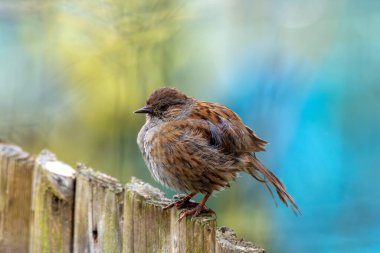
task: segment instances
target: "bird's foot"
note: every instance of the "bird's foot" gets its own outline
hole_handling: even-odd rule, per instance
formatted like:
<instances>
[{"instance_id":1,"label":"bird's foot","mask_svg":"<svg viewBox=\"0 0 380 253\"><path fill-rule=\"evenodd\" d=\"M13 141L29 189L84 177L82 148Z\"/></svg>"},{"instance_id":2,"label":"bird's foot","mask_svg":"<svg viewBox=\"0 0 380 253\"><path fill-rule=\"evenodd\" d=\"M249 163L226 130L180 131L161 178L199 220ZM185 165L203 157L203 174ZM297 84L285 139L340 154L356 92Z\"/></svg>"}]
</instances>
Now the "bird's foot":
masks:
<instances>
[{"instance_id":1,"label":"bird's foot","mask_svg":"<svg viewBox=\"0 0 380 253\"><path fill-rule=\"evenodd\" d=\"M163 208L163 210L169 209L175 206L178 208L182 208L187 207L198 205L198 203L196 202L190 201L190 200L192 196L190 195L183 197L176 200Z\"/></svg>"},{"instance_id":2,"label":"bird's foot","mask_svg":"<svg viewBox=\"0 0 380 253\"><path fill-rule=\"evenodd\" d=\"M200 215L201 213L208 212L213 212L212 210L201 204L198 204L197 206L193 208L182 212L178 220L179 223L183 218L184 218L188 216L196 217Z\"/></svg>"}]
</instances>

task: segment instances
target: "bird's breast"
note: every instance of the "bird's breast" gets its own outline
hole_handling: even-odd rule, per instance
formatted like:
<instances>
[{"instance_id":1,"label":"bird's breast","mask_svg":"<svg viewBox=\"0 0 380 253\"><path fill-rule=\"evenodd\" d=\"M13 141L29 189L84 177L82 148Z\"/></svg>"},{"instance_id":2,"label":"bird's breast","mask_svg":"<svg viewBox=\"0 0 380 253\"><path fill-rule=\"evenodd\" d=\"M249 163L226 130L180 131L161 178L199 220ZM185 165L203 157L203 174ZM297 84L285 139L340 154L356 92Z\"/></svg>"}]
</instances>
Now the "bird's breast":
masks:
<instances>
[{"instance_id":1,"label":"bird's breast","mask_svg":"<svg viewBox=\"0 0 380 253\"><path fill-rule=\"evenodd\" d=\"M148 123L146 123L139 132L137 141L141 152L143 154L144 160L154 179L162 183L166 184L165 180L162 176L162 165L160 161L159 157L155 156L152 151L154 144L154 140L158 137L159 133L160 125L155 125Z\"/></svg>"}]
</instances>

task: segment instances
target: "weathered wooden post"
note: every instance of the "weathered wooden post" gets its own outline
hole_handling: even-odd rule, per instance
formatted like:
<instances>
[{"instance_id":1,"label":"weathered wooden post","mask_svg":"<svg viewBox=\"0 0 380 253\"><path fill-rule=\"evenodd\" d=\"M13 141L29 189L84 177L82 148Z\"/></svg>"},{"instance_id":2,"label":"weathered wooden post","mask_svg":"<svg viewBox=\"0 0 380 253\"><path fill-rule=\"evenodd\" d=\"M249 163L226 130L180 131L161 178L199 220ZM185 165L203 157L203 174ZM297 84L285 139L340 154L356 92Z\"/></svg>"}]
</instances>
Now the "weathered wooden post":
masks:
<instances>
[{"instance_id":1,"label":"weathered wooden post","mask_svg":"<svg viewBox=\"0 0 380 253\"><path fill-rule=\"evenodd\" d=\"M30 213L31 197L32 181L33 167L34 163L32 158L20 148L14 145L4 143L0 143L0 253L28 252L30 227Z\"/></svg>"},{"instance_id":2,"label":"weathered wooden post","mask_svg":"<svg viewBox=\"0 0 380 253\"><path fill-rule=\"evenodd\" d=\"M78 165L78 174L76 184L75 210L74 237L74 253L109 253L118 253L122 251L122 229L123 189L122 185L115 179L107 175L98 172L94 172L92 169L88 168L83 165Z\"/></svg>"},{"instance_id":3,"label":"weathered wooden post","mask_svg":"<svg viewBox=\"0 0 380 253\"><path fill-rule=\"evenodd\" d=\"M180 213L180 211L175 208L171 210L171 228L172 252L180 253L183 252L215 252L215 248L216 222L216 217L214 213L205 214L195 218L189 217L180 222L178 220Z\"/></svg>"},{"instance_id":4,"label":"weathered wooden post","mask_svg":"<svg viewBox=\"0 0 380 253\"><path fill-rule=\"evenodd\" d=\"M126 185L126 189L124 197L124 204L123 251L124 253L135 252L171 252L171 231L170 222L171 216L170 211L164 212L162 211L162 207L170 201L164 197L163 193L149 185L137 179L133 178L131 182Z\"/></svg>"},{"instance_id":5,"label":"weathered wooden post","mask_svg":"<svg viewBox=\"0 0 380 253\"><path fill-rule=\"evenodd\" d=\"M69 166L57 160L54 155L48 151L42 151L36 159L33 180L33 193L31 209L32 210L31 223L30 253L68 253L72 251L73 218L74 202L74 196L75 170Z\"/></svg>"}]
</instances>

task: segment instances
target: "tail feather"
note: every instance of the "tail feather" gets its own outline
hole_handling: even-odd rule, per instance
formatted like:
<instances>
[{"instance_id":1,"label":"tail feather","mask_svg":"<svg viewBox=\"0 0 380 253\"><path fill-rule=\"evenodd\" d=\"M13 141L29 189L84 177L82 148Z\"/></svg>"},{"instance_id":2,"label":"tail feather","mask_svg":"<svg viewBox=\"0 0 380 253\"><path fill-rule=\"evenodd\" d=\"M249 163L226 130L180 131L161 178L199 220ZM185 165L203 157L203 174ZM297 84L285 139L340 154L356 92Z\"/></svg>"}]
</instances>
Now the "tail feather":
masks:
<instances>
[{"instance_id":1,"label":"tail feather","mask_svg":"<svg viewBox=\"0 0 380 253\"><path fill-rule=\"evenodd\" d=\"M256 158L252 156L250 160L254 167L249 168L249 174L250 174L256 179L265 185L275 202L275 203L277 207L277 202L276 202L272 191L267 182L271 183L274 187L281 201L287 206L289 206L289 201L291 205L291 207L293 211L296 215L301 214L301 212L299 208L291 196L287 193L284 185L271 171L264 167L264 165ZM258 172L264 177L258 177L260 176L256 173Z\"/></svg>"}]
</instances>

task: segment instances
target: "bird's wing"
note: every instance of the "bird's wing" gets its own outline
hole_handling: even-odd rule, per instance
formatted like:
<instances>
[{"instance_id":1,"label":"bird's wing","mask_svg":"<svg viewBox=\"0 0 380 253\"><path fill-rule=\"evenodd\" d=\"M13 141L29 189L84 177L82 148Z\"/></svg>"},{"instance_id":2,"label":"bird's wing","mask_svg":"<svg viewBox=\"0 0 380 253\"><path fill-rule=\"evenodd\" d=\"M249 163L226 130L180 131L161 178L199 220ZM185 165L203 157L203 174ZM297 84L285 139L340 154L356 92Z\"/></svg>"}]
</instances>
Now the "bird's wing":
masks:
<instances>
[{"instance_id":1,"label":"bird's wing","mask_svg":"<svg viewBox=\"0 0 380 253\"><path fill-rule=\"evenodd\" d=\"M250 152L256 152L265 150L266 141L258 137L253 130L252 130L244 124L237 114L236 114L231 110L224 106L218 104L199 101L195 105L189 118L202 120L208 123L212 135L216 141L214 144L219 146L224 151L228 153Z\"/></svg>"},{"instance_id":2,"label":"bird's wing","mask_svg":"<svg viewBox=\"0 0 380 253\"><path fill-rule=\"evenodd\" d=\"M186 184L185 188L190 191L210 192L228 186L229 181L233 179L238 171L241 170L240 165L240 160L231 154L225 154L216 146L211 142L218 142L214 138L207 122L202 120L185 119L166 123L162 125L152 141L151 156L159 158L160 165L165 168L166 177L170 177L170 180L179 180L182 184Z\"/></svg>"}]
</instances>

